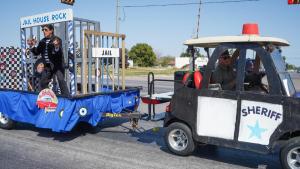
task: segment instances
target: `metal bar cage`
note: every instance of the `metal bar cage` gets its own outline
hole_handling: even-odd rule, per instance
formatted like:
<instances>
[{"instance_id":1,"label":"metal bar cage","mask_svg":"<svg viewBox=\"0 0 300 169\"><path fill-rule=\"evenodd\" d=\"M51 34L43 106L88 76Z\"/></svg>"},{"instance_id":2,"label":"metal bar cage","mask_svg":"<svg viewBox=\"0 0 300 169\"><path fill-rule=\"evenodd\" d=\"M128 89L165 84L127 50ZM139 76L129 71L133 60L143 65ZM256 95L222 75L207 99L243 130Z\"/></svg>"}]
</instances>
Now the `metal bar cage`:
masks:
<instances>
[{"instance_id":1,"label":"metal bar cage","mask_svg":"<svg viewBox=\"0 0 300 169\"><path fill-rule=\"evenodd\" d=\"M85 52L83 55L81 65L86 65L89 67L82 66L81 77L82 77L81 90L83 94L91 93L96 92L115 91L116 90L125 89L125 71L124 73L125 67L125 35L121 34L117 34L106 32L101 32L86 30L84 33L84 46L87 48L83 48ZM99 57L92 58L92 48L117 48L121 56L121 66L120 63L120 57L106 57L97 58ZM120 65L122 68L122 74L120 74ZM120 76L122 77L122 81L120 86Z\"/></svg>"},{"instance_id":2,"label":"metal bar cage","mask_svg":"<svg viewBox=\"0 0 300 169\"><path fill-rule=\"evenodd\" d=\"M113 90L125 89L124 71L122 71L122 85L120 85L120 73L119 58L92 58L92 48L96 47L117 48L121 48L119 53L122 53L122 68L125 68L125 35L122 35L110 33L100 32L100 22L84 19L74 17L72 21L61 22L53 24L55 29L55 35L60 37L62 41L64 53L64 59L68 66L65 76L68 86L72 95L89 94L97 92L104 92L108 89ZM26 42L28 38L35 38L39 41L42 37L41 26L32 26L34 27L21 28L21 38L23 77L22 84L23 90L28 91L26 90L36 91L38 82L38 79L34 77L34 64L38 57L39 56L34 56L29 52Z\"/></svg>"}]
</instances>

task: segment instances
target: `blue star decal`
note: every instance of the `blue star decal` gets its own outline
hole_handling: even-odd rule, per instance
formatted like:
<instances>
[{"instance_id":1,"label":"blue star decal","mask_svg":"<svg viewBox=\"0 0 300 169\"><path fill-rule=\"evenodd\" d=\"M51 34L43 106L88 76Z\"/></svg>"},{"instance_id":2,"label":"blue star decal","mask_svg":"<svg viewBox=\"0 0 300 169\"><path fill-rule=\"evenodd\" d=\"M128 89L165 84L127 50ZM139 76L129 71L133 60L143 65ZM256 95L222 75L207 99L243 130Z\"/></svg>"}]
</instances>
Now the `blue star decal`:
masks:
<instances>
[{"instance_id":1,"label":"blue star decal","mask_svg":"<svg viewBox=\"0 0 300 169\"><path fill-rule=\"evenodd\" d=\"M251 130L251 134L249 138L252 138L254 136L258 138L259 139L261 139L261 134L266 131L268 130L264 128L260 128L258 120L257 119L255 126L253 126L247 125L250 130Z\"/></svg>"}]
</instances>

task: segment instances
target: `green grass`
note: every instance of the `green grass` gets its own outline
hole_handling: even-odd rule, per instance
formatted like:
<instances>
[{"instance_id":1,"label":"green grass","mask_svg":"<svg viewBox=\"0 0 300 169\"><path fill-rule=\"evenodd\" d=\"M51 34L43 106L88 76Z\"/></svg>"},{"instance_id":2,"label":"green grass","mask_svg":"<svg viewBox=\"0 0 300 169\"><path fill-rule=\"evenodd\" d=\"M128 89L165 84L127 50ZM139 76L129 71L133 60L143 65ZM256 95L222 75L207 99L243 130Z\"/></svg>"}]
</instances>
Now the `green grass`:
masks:
<instances>
[{"instance_id":1,"label":"green grass","mask_svg":"<svg viewBox=\"0 0 300 169\"><path fill-rule=\"evenodd\" d=\"M128 76L135 76L148 75L149 72L153 72L156 76L156 74L165 75L173 75L176 70L177 72L177 69L173 68L161 68L145 67L133 67L135 68L130 68L126 69L125 73L127 77Z\"/></svg>"},{"instance_id":2,"label":"green grass","mask_svg":"<svg viewBox=\"0 0 300 169\"><path fill-rule=\"evenodd\" d=\"M160 68L146 67L134 67L132 68L127 68L125 71L125 76L139 76L148 75L149 72L153 72L156 75L173 75L175 71L179 70L175 68L158 67ZM96 74L95 73L95 69L93 66L92 71L92 75ZM80 67L77 68L77 73L80 74ZM122 72L121 70L123 70L120 67L120 76ZM86 76L88 73L86 68ZM111 69L110 72L111 74Z\"/></svg>"}]
</instances>

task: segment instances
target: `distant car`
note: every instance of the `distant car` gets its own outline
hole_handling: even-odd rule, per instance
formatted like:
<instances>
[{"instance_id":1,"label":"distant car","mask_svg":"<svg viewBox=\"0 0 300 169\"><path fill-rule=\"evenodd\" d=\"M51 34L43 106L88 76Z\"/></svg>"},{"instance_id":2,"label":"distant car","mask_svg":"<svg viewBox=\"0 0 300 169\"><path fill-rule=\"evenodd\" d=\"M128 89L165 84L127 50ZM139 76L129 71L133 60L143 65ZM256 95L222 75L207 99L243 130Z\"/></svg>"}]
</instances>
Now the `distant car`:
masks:
<instances>
[{"instance_id":1,"label":"distant car","mask_svg":"<svg viewBox=\"0 0 300 169\"><path fill-rule=\"evenodd\" d=\"M283 168L292 169L300 167L300 99L295 89L289 73L285 70L285 64L281 56L281 50L276 48L280 46L290 46L286 40L270 37L263 37L256 35L243 35L241 36L235 36L211 37L187 40L185 43L190 48L198 47L209 48L215 48L209 59L207 66L202 74L203 78L200 85L183 85L175 87L174 94L164 121L164 126L166 130L164 138L170 151L179 155L188 155L193 152L196 146L200 143L222 146L262 153L267 153L274 152L277 145L280 149L280 158ZM220 56L224 51L232 49L239 50L238 64L236 70L236 82L234 90L225 90L221 88L222 84L214 84L211 77L214 72ZM262 64L264 72L259 72L263 69L258 69L254 74L256 82L246 82L245 80L248 75L246 72L246 62L250 52L251 57L256 55L255 59L258 59L256 65ZM269 51L268 44L273 44L274 48ZM203 86L197 89L196 86ZM195 84L195 75L193 79Z\"/></svg>"}]
</instances>

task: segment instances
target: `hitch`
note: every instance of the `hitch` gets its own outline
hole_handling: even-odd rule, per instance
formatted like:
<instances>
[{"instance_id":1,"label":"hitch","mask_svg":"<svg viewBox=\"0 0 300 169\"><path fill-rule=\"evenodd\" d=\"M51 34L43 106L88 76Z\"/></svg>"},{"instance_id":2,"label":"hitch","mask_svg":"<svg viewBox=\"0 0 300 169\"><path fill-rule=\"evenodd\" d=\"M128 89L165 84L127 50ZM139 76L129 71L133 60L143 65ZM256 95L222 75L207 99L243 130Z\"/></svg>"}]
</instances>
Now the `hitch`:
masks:
<instances>
[{"instance_id":1,"label":"hitch","mask_svg":"<svg viewBox=\"0 0 300 169\"><path fill-rule=\"evenodd\" d=\"M139 119L140 119L142 118L142 114L140 112L136 111L127 111L123 113L103 113L102 117L115 118L128 118L130 122L133 129L136 129L138 127L138 123Z\"/></svg>"}]
</instances>

